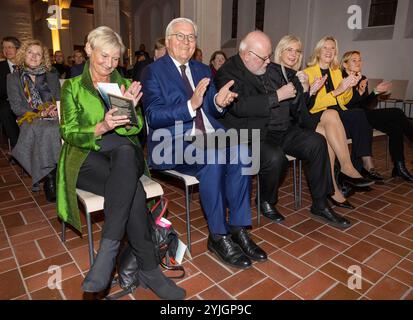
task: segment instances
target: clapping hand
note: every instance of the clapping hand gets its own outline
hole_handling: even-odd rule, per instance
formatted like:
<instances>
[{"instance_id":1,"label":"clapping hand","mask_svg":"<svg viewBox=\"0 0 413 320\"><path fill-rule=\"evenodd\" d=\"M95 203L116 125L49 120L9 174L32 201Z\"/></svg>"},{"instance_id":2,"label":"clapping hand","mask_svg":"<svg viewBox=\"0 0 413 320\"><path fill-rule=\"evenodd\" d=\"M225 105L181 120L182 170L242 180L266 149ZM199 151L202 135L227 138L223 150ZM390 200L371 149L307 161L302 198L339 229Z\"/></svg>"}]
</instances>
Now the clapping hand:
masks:
<instances>
[{"instance_id":1,"label":"clapping hand","mask_svg":"<svg viewBox=\"0 0 413 320\"><path fill-rule=\"evenodd\" d=\"M287 84L278 89L276 92L278 99L279 102L295 97L297 92L293 84L291 82Z\"/></svg>"},{"instance_id":2,"label":"clapping hand","mask_svg":"<svg viewBox=\"0 0 413 320\"><path fill-rule=\"evenodd\" d=\"M317 94L317 93L324 85L327 79L327 74L322 77L316 78L315 77L315 81L311 84L310 91L310 96Z\"/></svg>"},{"instance_id":3,"label":"clapping hand","mask_svg":"<svg viewBox=\"0 0 413 320\"><path fill-rule=\"evenodd\" d=\"M141 98L143 93L141 92L142 86L140 82L133 81L132 83L126 91L124 85L121 85L121 89L122 95L133 100L135 108Z\"/></svg>"},{"instance_id":4,"label":"clapping hand","mask_svg":"<svg viewBox=\"0 0 413 320\"><path fill-rule=\"evenodd\" d=\"M309 88L309 79L307 74L303 71L300 71L296 73L296 75L298 78L303 88L304 93L305 92L308 92Z\"/></svg>"},{"instance_id":5,"label":"clapping hand","mask_svg":"<svg viewBox=\"0 0 413 320\"><path fill-rule=\"evenodd\" d=\"M215 102L219 107L224 108L231 104L238 95L237 93L230 91L230 88L234 85L235 81L231 80L221 88L216 96L215 101Z\"/></svg>"},{"instance_id":6,"label":"clapping hand","mask_svg":"<svg viewBox=\"0 0 413 320\"><path fill-rule=\"evenodd\" d=\"M202 104L203 102L203 98L210 82L210 79L208 78L203 78L198 84L194 91L193 95L191 98L190 102L193 109L194 110L198 109Z\"/></svg>"},{"instance_id":7,"label":"clapping hand","mask_svg":"<svg viewBox=\"0 0 413 320\"><path fill-rule=\"evenodd\" d=\"M379 94L381 94L386 93L391 91L392 87L392 83L389 81L385 82L382 82L376 86L375 91Z\"/></svg>"}]
</instances>

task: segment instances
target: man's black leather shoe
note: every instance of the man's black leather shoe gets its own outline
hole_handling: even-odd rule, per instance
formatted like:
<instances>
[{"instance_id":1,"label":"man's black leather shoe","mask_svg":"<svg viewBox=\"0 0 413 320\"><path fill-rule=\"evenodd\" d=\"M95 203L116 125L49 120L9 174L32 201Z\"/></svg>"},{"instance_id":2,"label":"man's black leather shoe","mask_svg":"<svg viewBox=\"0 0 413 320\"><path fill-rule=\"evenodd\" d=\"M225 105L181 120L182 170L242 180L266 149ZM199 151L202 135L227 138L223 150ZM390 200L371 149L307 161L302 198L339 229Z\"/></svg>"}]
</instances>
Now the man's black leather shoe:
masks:
<instances>
[{"instance_id":1,"label":"man's black leather shoe","mask_svg":"<svg viewBox=\"0 0 413 320\"><path fill-rule=\"evenodd\" d=\"M267 255L250 237L247 230L244 228L240 228L239 230L231 232L231 236L233 241L240 246L243 251L249 258L253 260L262 262L267 260Z\"/></svg>"},{"instance_id":2,"label":"man's black leather shoe","mask_svg":"<svg viewBox=\"0 0 413 320\"><path fill-rule=\"evenodd\" d=\"M273 220L275 222L279 223L285 220L284 216L275 208L275 206L265 201L263 202L261 202L260 206L262 214L269 219Z\"/></svg>"},{"instance_id":3,"label":"man's black leather shoe","mask_svg":"<svg viewBox=\"0 0 413 320\"><path fill-rule=\"evenodd\" d=\"M363 177L357 178L355 178L348 176L345 174L341 172L339 174L339 182L341 185L344 181L345 182L355 187L366 187L374 184L374 180L373 182L371 179Z\"/></svg>"},{"instance_id":4,"label":"man's black leather shoe","mask_svg":"<svg viewBox=\"0 0 413 320\"><path fill-rule=\"evenodd\" d=\"M313 207L310 208L311 212L314 216L314 218L324 220L322 221L326 222L335 227L344 229L350 227L351 223L350 221L334 212L332 208L317 209Z\"/></svg>"},{"instance_id":5,"label":"man's black leather shoe","mask_svg":"<svg viewBox=\"0 0 413 320\"><path fill-rule=\"evenodd\" d=\"M252 263L250 259L246 256L238 244L234 243L230 235L221 236L218 240L214 240L210 234L208 240L207 246L210 251L216 254L219 259L223 262L233 267L243 269L247 269L251 267Z\"/></svg>"}]
</instances>

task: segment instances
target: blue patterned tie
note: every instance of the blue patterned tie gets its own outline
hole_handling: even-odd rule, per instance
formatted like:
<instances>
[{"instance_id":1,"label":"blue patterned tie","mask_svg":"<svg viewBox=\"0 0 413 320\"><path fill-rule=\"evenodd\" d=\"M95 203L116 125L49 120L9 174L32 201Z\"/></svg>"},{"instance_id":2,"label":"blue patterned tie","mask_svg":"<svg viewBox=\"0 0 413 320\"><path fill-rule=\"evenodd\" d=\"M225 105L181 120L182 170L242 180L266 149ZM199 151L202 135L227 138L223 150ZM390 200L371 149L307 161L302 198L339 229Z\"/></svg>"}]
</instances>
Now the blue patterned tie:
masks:
<instances>
[{"instance_id":1,"label":"blue patterned tie","mask_svg":"<svg viewBox=\"0 0 413 320\"><path fill-rule=\"evenodd\" d=\"M185 71L186 69L186 65L182 65L180 66L182 78L188 95L189 100L191 98L193 94L193 90ZM195 129L196 129L204 133L206 132L201 110L201 106L200 108L196 109L196 115L194 121L195 125Z\"/></svg>"}]
</instances>

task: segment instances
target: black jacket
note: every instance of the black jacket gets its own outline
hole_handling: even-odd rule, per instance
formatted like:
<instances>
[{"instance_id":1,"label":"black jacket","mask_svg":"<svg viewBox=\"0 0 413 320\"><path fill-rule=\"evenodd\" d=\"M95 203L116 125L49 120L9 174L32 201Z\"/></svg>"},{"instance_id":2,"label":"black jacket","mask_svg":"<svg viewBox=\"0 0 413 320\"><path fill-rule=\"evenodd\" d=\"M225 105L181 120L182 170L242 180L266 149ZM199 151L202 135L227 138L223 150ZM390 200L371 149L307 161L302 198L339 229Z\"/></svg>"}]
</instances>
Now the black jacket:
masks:
<instances>
[{"instance_id":1,"label":"black jacket","mask_svg":"<svg viewBox=\"0 0 413 320\"><path fill-rule=\"evenodd\" d=\"M218 90L224 86L229 80L234 80L236 84L230 89L238 94L238 98L231 105L227 107L227 111L220 120L225 127L239 129L261 129L261 139L265 138L268 129L268 125L272 108L286 107L290 109L291 119L292 123L298 123L305 122L308 115L308 111L305 105L305 100L302 93L303 91L301 84L295 75L295 71L287 68L286 69L288 80L294 84L299 95L294 99L285 100L280 103L276 94L276 90L286 84L279 64L271 63L267 68L266 75L269 82L267 87L259 81L258 77L251 73L245 66L239 55L236 55L232 57L219 69L215 78L215 84Z\"/></svg>"},{"instance_id":2,"label":"black jacket","mask_svg":"<svg viewBox=\"0 0 413 320\"><path fill-rule=\"evenodd\" d=\"M6 100L7 100L7 76L10 72L9 66L7 60L5 60L0 62L0 101L2 102Z\"/></svg>"}]
</instances>

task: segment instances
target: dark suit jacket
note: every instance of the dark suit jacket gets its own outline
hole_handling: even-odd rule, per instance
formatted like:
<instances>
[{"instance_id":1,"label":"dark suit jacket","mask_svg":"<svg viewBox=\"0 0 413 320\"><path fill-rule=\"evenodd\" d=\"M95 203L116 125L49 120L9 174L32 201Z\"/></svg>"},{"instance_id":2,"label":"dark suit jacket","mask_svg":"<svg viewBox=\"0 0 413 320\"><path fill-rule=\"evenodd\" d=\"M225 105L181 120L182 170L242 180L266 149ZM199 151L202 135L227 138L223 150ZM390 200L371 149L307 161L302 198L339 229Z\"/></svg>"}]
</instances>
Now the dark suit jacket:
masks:
<instances>
[{"instance_id":1,"label":"dark suit jacket","mask_svg":"<svg viewBox=\"0 0 413 320\"><path fill-rule=\"evenodd\" d=\"M235 83L231 90L238 93L238 98L227 108L227 112L220 120L225 127L239 129L261 129L261 139L265 138L268 129L268 125L272 108L286 107L290 108L290 112L293 122L299 122L303 121L305 117L301 120L301 108L304 101L300 99L289 99L280 103L276 94L277 89L286 84L281 69L280 65L272 63L267 67L266 76L269 81L266 86L259 80L257 76L251 73L245 66L238 54L229 59L218 71L215 80L215 84L218 90L229 81L234 79ZM297 77L295 77L295 71L290 69L286 68L288 80L293 82L299 94L303 92L302 87ZM308 114L307 109L303 112Z\"/></svg>"},{"instance_id":2,"label":"dark suit jacket","mask_svg":"<svg viewBox=\"0 0 413 320\"><path fill-rule=\"evenodd\" d=\"M2 104L5 101L7 101L7 76L10 72L9 66L7 60L5 60L0 62L0 100Z\"/></svg>"},{"instance_id":3,"label":"dark suit jacket","mask_svg":"<svg viewBox=\"0 0 413 320\"><path fill-rule=\"evenodd\" d=\"M175 146L176 142L181 143L184 135L189 133L193 126L193 119L188 110L187 103L189 99L187 95L182 77L180 73L169 55L166 55L145 68L142 77L143 105L149 129L148 136L148 140L149 162L152 167L158 169L170 169L176 166L175 157ZM214 100L216 92L212 79L205 94L203 102L202 109L213 127L216 129L223 127L215 118L221 115L215 107ZM196 61L190 60L189 65L194 83L195 87L203 77L212 78L209 67ZM161 143L167 148L163 150L164 157L173 160L168 163L154 163L152 151ZM172 139L169 141L156 141L156 135L162 133L161 131L155 132L155 140L154 137L154 129L166 129ZM183 122L183 132L175 132L175 122ZM184 143L184 149L188 144Z\"/></svg>"}]
</instances>

